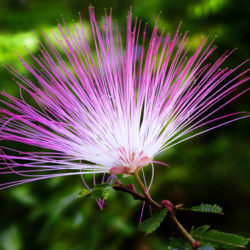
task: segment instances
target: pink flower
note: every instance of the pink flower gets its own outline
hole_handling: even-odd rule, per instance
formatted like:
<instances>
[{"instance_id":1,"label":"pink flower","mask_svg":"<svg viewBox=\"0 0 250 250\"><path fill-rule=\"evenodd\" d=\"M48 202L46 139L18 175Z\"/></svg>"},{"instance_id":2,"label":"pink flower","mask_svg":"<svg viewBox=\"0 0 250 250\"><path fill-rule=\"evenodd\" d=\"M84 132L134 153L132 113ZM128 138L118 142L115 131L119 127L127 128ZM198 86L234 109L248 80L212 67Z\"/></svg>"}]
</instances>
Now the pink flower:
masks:
<instances>
[{"instance_id":1,"label":"pink flower","mask_svg":"<svg viewBox=\"0 0 250 250\"><path fill-rule=\"evenodd\" d=\"M0 113L0 139L34 146L34 152L25 152L21 147L17 150L1 146L1 174L15 174L21 176L20 180L1 184L1 189L32 181L62 176L97 173L130 174L153 162L155 156L179 143L200 134L229 123L250 116L245 112L239 112L217 117L213 115L248 90L244 90L232 96L237 87L247 81L246 70L236 75L235 73L245 62L233 69L219 68L232 52L226 52L212 64L207 63L207 58L215 51L215 46L203 39L194 53L190 53L186 47L187 33L182 36L177 31L175 35L159 33L156 24L151 36L149 45L145 45L146 37L145 30L141 32L141 22L136 19L133 26L131 10L127 18L126 47L122 43L121 34L117 26L113 28L111 15L103 17L103 27L101 31L95 19L93 8L89 7L89 11L95 50L93 55L84 35L81 17L79 26L75 25L74 31L70 32L65 23L63 27L58 23L61 38L54 34L55 42L44 35L46 43L40 43L40 55L36 56L29 52L35 64L31 65L21 58L22 63L29 72L30 78L22 75L10 66L7 68L13 73L20 88L20 99L3 92L10 102L1 100L2 106ZM22 91L33 99L23 98ZM203 130L198 130L205 125L211 125Z\"/></svg>"}]
</instances>

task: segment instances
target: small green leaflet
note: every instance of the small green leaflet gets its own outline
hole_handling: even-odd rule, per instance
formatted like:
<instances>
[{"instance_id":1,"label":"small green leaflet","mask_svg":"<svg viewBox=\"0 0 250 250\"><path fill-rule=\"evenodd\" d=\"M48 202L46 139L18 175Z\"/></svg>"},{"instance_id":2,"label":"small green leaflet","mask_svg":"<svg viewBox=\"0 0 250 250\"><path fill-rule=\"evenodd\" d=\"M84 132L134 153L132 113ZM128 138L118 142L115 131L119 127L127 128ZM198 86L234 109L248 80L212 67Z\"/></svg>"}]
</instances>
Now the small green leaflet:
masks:
<instances>
[{"instance_id":1,"label":"small green leaflet","mask_svg":"<svg viewBox=\"0 0 250 250\"><path fill-rule=\"evenodd\" d=\"M147 235L151 233L157 229L160 225L164 218L167 214L167 209L165 208L160 211L160 212L155 214L149 218L143 221L139 226L140 230Z\"/></svg>"},{"instance_id":2,"label":"small green leaflet","mask_svg":"<svg viewBox=\"0 0 250 250\"><path fill-rule=\"evenodd\" d=\"M78 197L81 198L86 196L90 194L92 192L86 188L83 188L85 189L81 189L83 190L79 192Z\"/></svg>"},{"instance_id":3,"label":"small green leaflet","mask_svg":"<svg viewBox=\"0 0 250 250\"><path fill-rule=\"evenodd\" d=\"M102 198L107 199L112 189L112 186L108 184L98 184L100 185L96 185L94 189L92 189L91 194L91 198L95 199L93 200L99 200L97 199Z\"/></svg>"},{"instance_id":4,"label":"small green leaflet","mask_svg":"<svg viewBox=\"0 0 250 250\"><path fill-rule=\"evenodd\" d=\"M244 238L244 237L229 233L220 232L216 230L210 230L210 226L206 225L194 229L194 228L191 229L190 234L197 240L204 244L208 244L213 246L216 247L226 248L228 249L238 247L242 247L242 248L246 246L250 240L249 238Z\"/></svg>"},{"instance_id":5,"label":"small green leaflet","mask_svg":"<svg viewBox=\"0 0 250 250\"><path fill-rule=\"evenodd\" d=\"M203 204L203 203L197 206L194 206L189 209L186 210L188 210L196 212L210 213L223 214L222 210L221 206L220 208L217 204Z\"/></svg>"},{"instance_id":6,"label":"small green leaflet","mask_svg":"<svg viewBox=\"0 0 250 250\"><path fill-rule=\"evenodd\" d=\"M95 200L99 200L97 199L102 198L107 199L112 189L112 186L108 184L97 184L93 189L89 190L85 188L77 195L80 197L82 197L91 196L89 197Z\"/></svg>"}]
</instances>

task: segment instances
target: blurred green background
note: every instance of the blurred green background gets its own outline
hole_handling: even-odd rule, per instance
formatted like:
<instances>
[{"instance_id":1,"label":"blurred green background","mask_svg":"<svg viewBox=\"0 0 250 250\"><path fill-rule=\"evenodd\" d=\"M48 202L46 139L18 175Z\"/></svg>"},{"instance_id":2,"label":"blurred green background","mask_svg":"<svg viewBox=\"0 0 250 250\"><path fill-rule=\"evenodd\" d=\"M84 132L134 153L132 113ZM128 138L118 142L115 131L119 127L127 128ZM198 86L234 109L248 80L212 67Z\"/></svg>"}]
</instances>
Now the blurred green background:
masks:
<instances>
[{"instance_id":1,"label":"blurred green background","mask_svg":"<svg viewBox=\"0 0 250 250\"><path fill-rule=\"evenodd\" d=\"M139 219L140 203L123 193L112 193L112 197L107 203L103 211L99 210L95 202L87 199L78 199L77 195L83 186L79 176L54 179L28 184L6 190L0 191L0 249L10 250L29 249L73 250L88 249L133 249L141 250L160 249L166 249L166 237L169 231L169 223L165 221L158 232L146 237L137 231L137 223ZM3 66L10 64L25 74L26 72L15 54L15 49L22 57L27 58L27 53L22 45L26 45L34 54L38 52L37 42L30 29L39 34L40 30L48 32L57 26L56 19L63 15L68 24L74 19L78 20L78 11L81 11L86 25L88 25L88 6L91 2L95 7L96 16L99 20L104 13L104 8L113 8L113 17L118 20L119 28L125 32L127 11L133 6L133 17L137 16L148 24L148 37L160 11L162 12L158 26L174 33L180 21L182 21L182 32L189 30L190 44L193 48L198 44L202 35L218 36L216 43L219 47L214 54L218 56L226 50L237 47L238 51L231 56L227 65L233 67L249 57L250 32L249 28L250 18L250 0L174 0L128 0L124 1L106 0L101 1L71 0L0 0L0 74L1 90L17 96L19 92L16 84L12 81L12 77ZM217 203L223 207L225 212L225 216L209 215L194 215L187 212L179 214L180 221L188 228L193 224L197 226L210 223L214 228L250 237L250 148L249 131L250 119L245 119L182 143L157 158L169 164L172 168L156 167L156 174L151 193L157 201L166 198L176 203L184 201L187 206L196 205L205 202ZM245 110L249 110L249 95L245 95L228 106L224 111L229 112ZM88 177L89 184L93 177Z\"/></svg>"}]
</instances>

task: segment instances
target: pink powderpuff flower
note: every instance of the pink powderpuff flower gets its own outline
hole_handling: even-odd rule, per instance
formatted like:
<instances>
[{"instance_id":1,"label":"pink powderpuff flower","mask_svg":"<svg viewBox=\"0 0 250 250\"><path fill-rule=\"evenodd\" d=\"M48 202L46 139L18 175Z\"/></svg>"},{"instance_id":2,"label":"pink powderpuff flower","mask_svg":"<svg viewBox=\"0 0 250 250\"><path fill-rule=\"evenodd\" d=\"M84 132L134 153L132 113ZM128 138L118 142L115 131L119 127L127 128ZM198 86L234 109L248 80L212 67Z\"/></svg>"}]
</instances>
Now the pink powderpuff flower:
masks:
<instances>
[{"instance_id":1,"label":"pink powderpuff flower","mask_svg":"<svg viewBox=\"0 0 250 250\"><path fill-rule=\"evenodd\" d=\"M38 39L40 46L40 53L37 57L27 49L34 63L30 65L20 57L24 67L29 71L30 78L24 76L9 65L8 70L13 73L20 90L20 99L3 92L10 101L1 100L2 106L0 110L0 141L13 141L15 145L26 144L34 148L33 152L1 146L0 151L1 174L15 174L21 178L0 185L1 189L33 181L62 176L99 173L130 174L139 170L154 161L155 156L179 143L218 127L249 116L246 112L229 113L223 116L213 116L217 112L247 91L236 92L236 88L249 79L246 75L248 69L235 74L245 62L233 69L219 68L232 52L226 52L212 64L207 63L207 59L214 51L213 41L209 43L203 39L197 49L192 54L187 47L187 33L180 35L178 29L175 35L159 33L155 24L148 46L146 42L146 31L142 31L141 22L136 19L133 26L131 10L127 16L126 47L122 43L121 33L116 25L112 25L111 11L103 17L103 27L100 29L95 18L93 7L89 7L89 11L95 50L93 54L84 34L81 16L79 25L74 24L74 29L72 33L63 20L64 25L57 24L61 37L53 33L54 40L44 34L45 44ZM203 126L207 127L200 131Z\"/></svg>"}]
</instances>

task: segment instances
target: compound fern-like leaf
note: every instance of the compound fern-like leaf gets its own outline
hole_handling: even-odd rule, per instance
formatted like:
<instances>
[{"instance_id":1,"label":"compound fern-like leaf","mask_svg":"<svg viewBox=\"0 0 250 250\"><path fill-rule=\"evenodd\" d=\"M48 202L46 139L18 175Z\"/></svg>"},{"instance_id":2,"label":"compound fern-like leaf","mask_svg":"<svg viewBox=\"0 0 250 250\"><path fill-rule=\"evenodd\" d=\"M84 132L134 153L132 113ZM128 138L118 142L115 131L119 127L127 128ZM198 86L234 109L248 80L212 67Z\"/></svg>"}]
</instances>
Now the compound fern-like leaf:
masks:
<instances>
[{"instance_id":1,"label":"compound fern-like leaf","mask_svg":"<svg viewBox=\"0 0 250 250\"><path fill-rule=\"evenodd\" d=\"M216 230L210 230L210 226L204 225L206 226L199 227L195 229L193 227L190 232L190 233L194 238L202 243L209 244L215 247L227 248L227 249L231 248L242 247L241 248L246 246L250 240L249 238L244 238L244 237L229 233L220 232Z\"/></svg>"},{"instance_id":2,"label":"compound fern-like leaf","mask_svg":"<svg viewBox=\"0 0 250 250\"><path fill-rule=\"evenodd\" d=\"M220 208L217 204L203 204L203 203L197 206L194 206L187 210L189 210L197 212L210 213L223 214L222 210L221 206Z\"/></svg>"}]
</instances>

